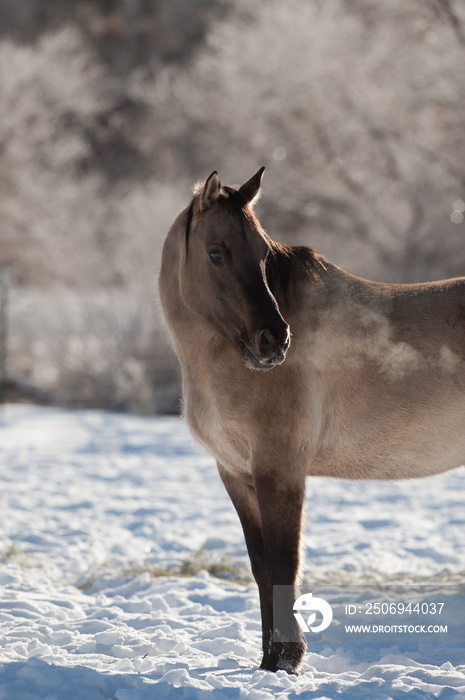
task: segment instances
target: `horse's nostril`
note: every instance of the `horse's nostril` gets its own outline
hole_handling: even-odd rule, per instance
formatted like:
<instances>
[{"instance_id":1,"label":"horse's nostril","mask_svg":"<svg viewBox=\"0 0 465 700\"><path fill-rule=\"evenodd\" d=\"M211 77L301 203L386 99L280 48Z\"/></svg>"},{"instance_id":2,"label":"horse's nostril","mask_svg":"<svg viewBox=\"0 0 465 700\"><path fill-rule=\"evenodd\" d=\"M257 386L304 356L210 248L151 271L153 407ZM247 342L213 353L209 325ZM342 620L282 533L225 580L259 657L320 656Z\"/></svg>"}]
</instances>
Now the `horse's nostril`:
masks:
<instances>
[{"instance_id":1,"label":"horse's nostril","mask_svg":"<svg viewBox=\"0 0 465 700\"><path fill-rule=\"evenodd\" d=\"M261 352L265 353L270 351L274 346L276 340L272 334L267 328L259 333L257 339L259 348Z\"/></svg>"},{"instance_id":2,"label":"horse's nostril","mask_svg":"<svg viewBox=\"0 0 465 700\"><path fill-rule=\"evenodd\" d=\"M275 335L268 329L264 329L258 333L256 339L257 347L261 355L264 356L271 357L276 352L280 351L284 353L287 351L290 343L290 334L288 328L284 337Z\"/></svg>"}]
</instances>

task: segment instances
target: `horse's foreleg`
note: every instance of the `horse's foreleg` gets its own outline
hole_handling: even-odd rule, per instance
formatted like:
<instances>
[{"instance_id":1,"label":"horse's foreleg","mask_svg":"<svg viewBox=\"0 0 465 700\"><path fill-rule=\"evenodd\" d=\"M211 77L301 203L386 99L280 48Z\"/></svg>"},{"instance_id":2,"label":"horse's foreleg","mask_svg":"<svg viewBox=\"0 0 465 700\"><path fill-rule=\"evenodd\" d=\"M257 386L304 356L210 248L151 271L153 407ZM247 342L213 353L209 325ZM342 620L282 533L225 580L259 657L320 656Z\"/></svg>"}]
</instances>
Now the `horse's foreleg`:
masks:
<instances>
[{"instance_id":1,"label":"horse's foreleg","mask_svg":"<svg viewBox=\"0 0 465 700\"><path fill-rule=\"evenodd\" d=\"M275 596L275 605L280 607L278 624L275 618L269 630L269 640L268 653L264 657L261 667L274 671L282 669L295 674L306 650L305 638L294 617L292 607L297 595L296 586L299 569L301 528L303 503L305 491L305 479L292 481L284 468L279 475L257 469L254 474L254 480L261 518L266 571L271 587L278 586L279 596Z\"/></svg>"},{"instance_id":2,"label":"horse's foreleg","mask_svg":"<svg viewBox=\"0 0 465 700\"><path fill-rule=\"evenodd\" d=\"M268 667L263 665L269 654L273 616L273 598L272 589L265 564L264 546L260 510L253 482L251 477L233 475L218 464L219 473L239 516L242 526L251 564L252 572L257 583L259 592L262 622L262 639L264 656L261 667Z\"/></svg>"}]
</instances>

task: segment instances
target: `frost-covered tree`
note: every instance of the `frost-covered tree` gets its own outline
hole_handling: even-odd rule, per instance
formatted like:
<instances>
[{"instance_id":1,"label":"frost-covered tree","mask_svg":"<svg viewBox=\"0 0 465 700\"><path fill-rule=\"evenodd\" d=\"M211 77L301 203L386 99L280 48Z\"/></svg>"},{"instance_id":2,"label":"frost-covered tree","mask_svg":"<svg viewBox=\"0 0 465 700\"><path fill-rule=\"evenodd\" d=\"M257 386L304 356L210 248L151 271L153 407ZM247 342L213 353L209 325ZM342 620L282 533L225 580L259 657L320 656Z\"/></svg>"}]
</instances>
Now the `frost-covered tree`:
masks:
<instances>
[{"instance_id":1,"label":"frost-covered tree","mask_svg":"<svg viewBox=\"0 0 465 700\"><path fill-rule=\"evenodd\" d=\"M163 125L166 140L158 144L161 154L170 148L173 173L190 167L198 174L217 167L230 179L239 179L262 163L269 166L261 210L271 223L269 232L279 238L313 244L356 273L401 282L464 273L465 258L460 210L465 191L463 160L465 153L465 7L460 2L404 0L382 3L369 0L347 3L340 0L307 3L302 0L273 0L257 3L236 0L234 19L216 23L195 62L181 74L168 71L160 79L153 96L154 110Z\"/></svg>"},{"instance_id":2,"label":"frost-covered tree","mask_svg":"<svg viewBox=\"0 0 465 700\"><path fill-rule=\"evenodd\" d=\"M151 2L144 0L23 0L0 5L0 264L10 263L14 287L10 369L57 394L63 401L91 401L97 395L100 402L152 408L159 400L144 388L161 384L164 395L176 396L177 367L157 318L154 284L162 242L170 223L189 199L191 183L217 169L228 184L241 182L261 165L268 166L258 213L271 235L281 241L311 245L353 273L380 280L413 281L465 274L465 172L465 4L460 0L352 0L214 0Z\"/></svg>"}]
</instances>

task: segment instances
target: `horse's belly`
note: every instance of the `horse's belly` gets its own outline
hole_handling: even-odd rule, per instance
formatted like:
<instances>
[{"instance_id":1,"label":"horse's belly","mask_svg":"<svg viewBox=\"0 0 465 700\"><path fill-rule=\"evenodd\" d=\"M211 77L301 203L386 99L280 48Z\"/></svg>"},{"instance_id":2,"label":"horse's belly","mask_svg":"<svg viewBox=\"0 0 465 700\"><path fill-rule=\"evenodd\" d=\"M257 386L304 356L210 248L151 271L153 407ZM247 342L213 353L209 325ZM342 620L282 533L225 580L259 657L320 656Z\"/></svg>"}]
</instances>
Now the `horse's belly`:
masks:
<instances>
[{"instance_id":1,"label":"horse's belly","mask_svg":"<svg viewBox=\"0 0 465 700\"><path fill-rule=\"evenodd\" d=\"M373 451L357 445L353 450L350 445L346 450L333 452L314 460L309 471L310 475L362 480L385 480L415 478L419 478L441 473L465 464L465 447L458 449L445 448L440 454L425 450L412 445L409 449L398 450L392 449Z\"/></svg>"},{"instance_id":2,"label":"horse's belly","mask_svg":"<svg viewBox=\"0 0 465 700\"><path fill-rule=\"evenodd\" d=\"M328 443L311 466L311 473L353 479L395 479L425 477L465 465L465 397L458 394L450 396L442 402L411 405L410 411L394 410L361 416L354 410L349 420Z\"/></svg>"}]
</instances>

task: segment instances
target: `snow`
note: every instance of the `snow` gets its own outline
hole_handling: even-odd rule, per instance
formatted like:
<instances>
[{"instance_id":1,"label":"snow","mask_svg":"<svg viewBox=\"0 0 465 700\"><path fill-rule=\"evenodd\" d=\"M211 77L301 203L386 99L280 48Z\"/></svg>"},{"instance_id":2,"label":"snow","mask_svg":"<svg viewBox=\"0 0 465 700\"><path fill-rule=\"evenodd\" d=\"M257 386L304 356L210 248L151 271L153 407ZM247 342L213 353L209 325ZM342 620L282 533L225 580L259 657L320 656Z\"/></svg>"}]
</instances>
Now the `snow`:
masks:
<instances>
[{"instance_id":1,"label":"snow","mask_svg":"<svg viewBox=\"0 0 465 700\"><path fill-rule=\"evenodd\" d=\"M260 620L256 585L251 582L246 551L238 519L218 476L214 462L192 440L181 418L144 418L122 414L8 405L0 417L0 665L0 700L95 700L136 700L172 698L207 700L251 699L398 698L465 698L465 662L445 646L440 661L426 661L394 644L364 649L327 642L310 643L299 677L260 671ZM463 495L465 486L465 469L416 482L354 483L320 478L308 481L304 545L305 579L316 585L364 585L409 579L439 584L464 581L465 560ZM217 569L227 578L210 575Z\"/></svg>"}]
</instances>

